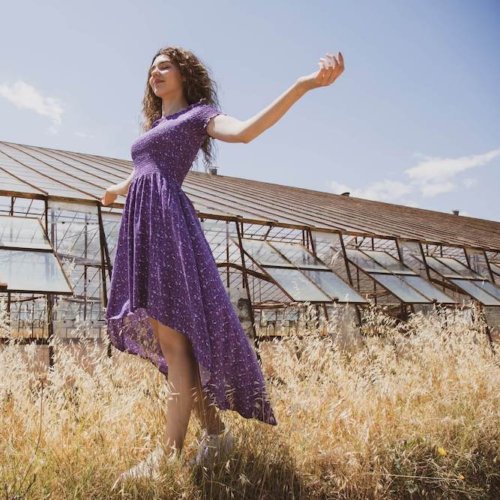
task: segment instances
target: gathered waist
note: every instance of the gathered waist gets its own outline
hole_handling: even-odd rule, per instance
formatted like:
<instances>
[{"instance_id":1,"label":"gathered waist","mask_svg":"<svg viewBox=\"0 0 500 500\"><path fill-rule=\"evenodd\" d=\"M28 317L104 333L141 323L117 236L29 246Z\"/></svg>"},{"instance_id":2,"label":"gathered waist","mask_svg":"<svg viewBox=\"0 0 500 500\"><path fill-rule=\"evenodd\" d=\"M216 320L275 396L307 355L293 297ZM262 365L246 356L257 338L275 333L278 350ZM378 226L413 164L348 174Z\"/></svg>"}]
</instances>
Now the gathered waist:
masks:
<instances>
[{"instance_id":1,"label":"gathered waist","mask_svg":"<svg viewBox=\"0 0 500 500\"><path fill-rule=\"evenodd\" d=\"M170 185L172 185L180 189L182 183L178 182L178 181L167 176L157 167L153 165L149 166L142 166L134 171L133 180L146 176L153 174L158 174L164 178L168 183Z\"/></svg>"}]
</instances>

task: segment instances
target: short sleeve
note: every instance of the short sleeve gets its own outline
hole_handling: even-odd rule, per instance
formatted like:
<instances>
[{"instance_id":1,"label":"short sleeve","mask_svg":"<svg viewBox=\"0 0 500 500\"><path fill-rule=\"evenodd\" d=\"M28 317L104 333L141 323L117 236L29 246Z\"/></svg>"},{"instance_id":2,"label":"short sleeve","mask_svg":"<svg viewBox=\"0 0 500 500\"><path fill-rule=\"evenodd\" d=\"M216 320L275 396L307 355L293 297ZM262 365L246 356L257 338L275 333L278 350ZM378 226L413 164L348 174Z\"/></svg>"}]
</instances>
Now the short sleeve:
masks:
<instances>
[{"instance_id":1,"label":"short sleeve","mask_svg":"<svg viewBox=\"0 0 500 500\"><path fill-rule=\"evenodd\" d=\"M210 119L218 115L227 115L215 106L211 104L204 104L200 106L198 116L198 121L197 119L199 132L203 136L207 136L207 129Z\"/></svg>"}]
</instances>

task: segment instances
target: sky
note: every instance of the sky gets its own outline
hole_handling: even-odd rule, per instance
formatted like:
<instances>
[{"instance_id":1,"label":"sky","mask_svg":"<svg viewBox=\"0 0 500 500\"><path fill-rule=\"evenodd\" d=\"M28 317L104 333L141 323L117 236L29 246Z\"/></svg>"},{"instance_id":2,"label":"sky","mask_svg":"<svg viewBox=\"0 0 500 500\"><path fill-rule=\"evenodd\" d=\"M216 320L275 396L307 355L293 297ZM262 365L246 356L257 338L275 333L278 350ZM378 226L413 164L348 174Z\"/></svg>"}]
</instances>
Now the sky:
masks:
<instances>
[{"instance_id":1,"label":"sky","mask_svg":"<svg viewBox=\"0 0 500 500\"><path fill-rule=\"evenodd\" d=\"M207 67L217 84L220 107L226 113L241 120L249 119L273 102L301 76L317 71L319 60L328 52L344 54L345 71L332 85L307 92L276 123L248 144L214 141L219 174L334 193L349 191L352 196L450 213L458 209L461 215L500 221L500 0L358 0L352 1L298 0L207 1L113 0L60 1L0 0L3 21L0 33L0 140L131 160L130 147L141 134L142 102L149 66L156 51L171 44L192 50Z\"/></svg>"}]
</instances>

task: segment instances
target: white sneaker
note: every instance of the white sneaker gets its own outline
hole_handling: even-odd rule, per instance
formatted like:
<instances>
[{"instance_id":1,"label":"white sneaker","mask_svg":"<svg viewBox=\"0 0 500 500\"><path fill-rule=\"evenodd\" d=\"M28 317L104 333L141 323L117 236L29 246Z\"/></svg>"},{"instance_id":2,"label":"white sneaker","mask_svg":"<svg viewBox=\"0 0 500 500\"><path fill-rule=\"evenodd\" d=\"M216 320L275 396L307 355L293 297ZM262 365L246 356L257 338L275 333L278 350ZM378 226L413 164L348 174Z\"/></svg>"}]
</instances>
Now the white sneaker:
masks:
<instances>
[{"instance_id":1,"label":"white sneaker","mask_svg":"<svg viewBox=\"0 0 500 500\"><path fill-rule=\"evenodd\" d=\"M115 482L112 488L113 489L120 483L128 479L149 478L156 479L156 480L160 478L160 467L161 461L164 455L164 450L162 446L158 445L153 452L152 452L141 462L130 469L120 474L118 478Z\"/></svg>"},{"instance_id":2,"label":"white sneaker","mask_svg":"<svg viewBox=\"0 0 500 500\"><path fill-rule=\"evenodd\" d=\"M190 461L190 465L201 465L210 466L214 464L216 460L225 458L232 451L234 444L234 438L228 429L219 434L208 434L204 429L198 448L196 458Z\"/></svg>"}]
</instances>

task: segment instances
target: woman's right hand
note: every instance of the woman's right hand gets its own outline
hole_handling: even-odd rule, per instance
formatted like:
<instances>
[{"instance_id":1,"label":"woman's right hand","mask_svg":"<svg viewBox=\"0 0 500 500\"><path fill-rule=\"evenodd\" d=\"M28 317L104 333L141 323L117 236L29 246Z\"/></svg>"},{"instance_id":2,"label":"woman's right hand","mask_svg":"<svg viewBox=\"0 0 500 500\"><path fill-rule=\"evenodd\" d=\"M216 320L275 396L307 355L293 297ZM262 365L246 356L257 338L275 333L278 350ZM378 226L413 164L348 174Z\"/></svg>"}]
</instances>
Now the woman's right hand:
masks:
<instances>
[{"instance_id":1,"label":"woman's right hand","mask_svg":"<svg viewBox=\"0 0 500 500\"><path fill-rule=\"evenodd\" d=\"M101 199L101 201L102 205L106 206L112 204L116 199L118 195L125 195L126 193L117 185L112 185L107 188L104 194Z\"/></svg>"}]
</instances>

